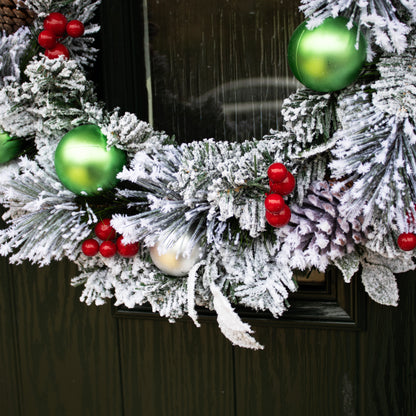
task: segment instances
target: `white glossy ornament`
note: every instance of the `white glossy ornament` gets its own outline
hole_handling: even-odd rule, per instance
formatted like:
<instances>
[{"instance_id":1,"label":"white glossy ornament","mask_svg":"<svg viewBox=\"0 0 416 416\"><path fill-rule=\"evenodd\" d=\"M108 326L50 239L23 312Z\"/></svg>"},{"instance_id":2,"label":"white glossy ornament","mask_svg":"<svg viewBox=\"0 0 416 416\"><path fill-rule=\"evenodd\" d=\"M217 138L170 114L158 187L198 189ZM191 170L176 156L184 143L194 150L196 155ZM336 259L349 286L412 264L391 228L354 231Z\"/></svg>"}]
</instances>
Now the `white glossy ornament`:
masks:
<instances>
[{"instance_id":1,"label":"white glossy ornament","mask_svg":"<svg viewBox=\"0 0 416 416\"><path fill-rule=\"evenodd\" d=\"M160 241L154 246L149 249L151 258L156 266L164 273L172 276L179 277L187 275L191 269L204 255L204 249L197 243L189 253L191 235L186 234L181 237L178 240L173 246L166 248L163 241Z\"/></svg>"}]
</instances>

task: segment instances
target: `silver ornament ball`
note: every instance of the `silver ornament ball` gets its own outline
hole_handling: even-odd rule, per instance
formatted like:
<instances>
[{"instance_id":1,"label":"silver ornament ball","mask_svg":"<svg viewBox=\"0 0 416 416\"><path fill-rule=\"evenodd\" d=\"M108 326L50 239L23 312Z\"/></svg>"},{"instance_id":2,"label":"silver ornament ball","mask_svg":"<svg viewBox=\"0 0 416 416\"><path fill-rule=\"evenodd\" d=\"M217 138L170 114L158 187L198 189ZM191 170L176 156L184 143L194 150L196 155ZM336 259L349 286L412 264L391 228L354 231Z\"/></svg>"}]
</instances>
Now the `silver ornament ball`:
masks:
<instances>
[{"instance_id":1,"label":"silver ornament ball","mask_svg":"<svg viewBox=\"0 0 416 416\"><path fill-rule=\"evenodd\" d=\"M171 246L167 248L165 241L159 240L154 246L150 248L150 255L156 267L166 274L171 276L180 277L187 275L191 269L203 256L205 251L202 246L198 243L191 249L191 234L184 234Z\"/></svg>"}]
</instances>

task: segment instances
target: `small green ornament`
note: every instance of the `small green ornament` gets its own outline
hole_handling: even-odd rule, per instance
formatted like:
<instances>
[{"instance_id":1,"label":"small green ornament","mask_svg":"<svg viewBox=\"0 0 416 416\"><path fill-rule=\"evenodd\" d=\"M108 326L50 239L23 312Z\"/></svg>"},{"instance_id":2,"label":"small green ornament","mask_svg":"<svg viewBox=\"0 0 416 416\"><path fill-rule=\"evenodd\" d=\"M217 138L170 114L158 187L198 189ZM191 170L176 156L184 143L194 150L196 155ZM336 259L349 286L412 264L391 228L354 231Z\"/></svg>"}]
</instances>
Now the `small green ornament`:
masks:
<instances>
[{"instance_id":1,"label":"small green ornament","mask_svg":"<svg viewBox=\"0 0 416 416\"><path fill-rule=\"evenodd\" d=\"M99 127L95 125L84 125L76 128L67 133L60 141L55 152L55 167L57 175L64 186L76 194L92 196L97 194L102 191L112 189L117 183L117 175L122 169L126 162L126 153L114 146L107 150L107 139L102 133Z\"/></svg>"},{"instance_id":2,"label":"small green ornament","mask_svg":"<svg viewBox=\"0 0 416 416\"><path fill-rule=\"evenodd\" d=\"M366 41L362 34L357 37L358 28L355 24L349 31L347 27L348 19L341 17L325 19L321 25L311 30L306 29L307 22L303 22L294 32L288 46L288 55L289 65L296 78L307 87L319 92L333 92L344 88L353 82L359 76L366 59ZM358 39L358 49L355 47Z\"/></svg>"},{"instance_id":3,"label":"small green ornament","mask_svg":"<svg viewBox=\"0 0 416 416\"><path fill-rule=\"evenodd\" d=\"M22 141L12 138L6 133L0 133L0 164L4 164L17 157L20 153L22 149Z\"/></svg>"}]
</instances>

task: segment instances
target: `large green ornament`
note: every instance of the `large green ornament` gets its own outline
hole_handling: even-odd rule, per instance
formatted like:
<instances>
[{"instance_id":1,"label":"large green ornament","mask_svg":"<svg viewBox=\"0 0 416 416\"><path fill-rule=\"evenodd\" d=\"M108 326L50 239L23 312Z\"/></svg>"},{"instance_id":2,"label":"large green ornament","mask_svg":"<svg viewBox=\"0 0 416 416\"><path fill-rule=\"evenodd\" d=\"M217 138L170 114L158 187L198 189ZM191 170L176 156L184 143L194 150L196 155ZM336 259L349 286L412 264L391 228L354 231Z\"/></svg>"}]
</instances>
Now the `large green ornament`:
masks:
<instances>
[{"instance_id":1,"label":"large green ornament","mask_svg":"<svg viewBox=\"0 0 416 416\"><path fill-rule=\"evenodd\" d=\"M22 144L21 140L19 140L12 138L6 133L2 132L4 133L0 133L0 164L6 163L18 156L22 149Z\"/></svg>"},{"instance_id":2,"label":"large green ornament","mask_svg":"<svg viewBox=\"0 0 416 416\"><path fill-rule=\"evenodd\" d=\"M55 152L55 167L57 175L64 186L76 194L92 196L97 194L102 191L112 189L117 183L117 175L122 169L126 162L126 156L124 152L116 147L112 147L107 151L107 139L102 133L99 127L95 125L84 125L76 128L67 133L60 141Z\"/></svg>"},{"instance_id":3,"label":"large green ornament","mask_svg":"<svg viewBox=\"0 0 416 416\"><path fill-rule=\"evenodd\" d=\"M352 83L359 76L366 59L366 42L361 33L357 38L357 28L354 24L350 31L347 27L348 19L341 17L328 18L319 26L311 30L306 29L307 22L303 22L295 31L288 45L288 55L289 65L296 78L307 87L319 92L330 92L342 89ZM358 39L358 49L355 47Z\"/></svg>"}]
</instances>

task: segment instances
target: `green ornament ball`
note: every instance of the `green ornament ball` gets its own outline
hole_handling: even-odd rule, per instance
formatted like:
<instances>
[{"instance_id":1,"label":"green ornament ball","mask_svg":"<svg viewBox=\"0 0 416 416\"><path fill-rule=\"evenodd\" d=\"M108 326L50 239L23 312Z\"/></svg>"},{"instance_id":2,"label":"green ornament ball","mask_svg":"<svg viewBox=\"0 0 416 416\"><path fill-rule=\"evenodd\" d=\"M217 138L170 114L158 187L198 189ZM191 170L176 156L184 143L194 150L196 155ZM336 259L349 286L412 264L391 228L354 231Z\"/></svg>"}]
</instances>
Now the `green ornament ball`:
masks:
<instances>
[{"instance_id":1,"label":"green ornament ball","mask_svg":"<svg viewBox=\"0 0 416 416\"><path fill-rule=\"evenodd\" d=\"M117 175L122 169L126 162L126 156L125 152L113 146L107 151L107 139L102 133L99 127L95 125L84 125L75 128L66 134L61 140L56 148L54 162L57 175L60 180L65 187L76 194L92 196L106 190L112 189L117 183Z\"/></svg>"},{"instance_id":2,"label":"green ornament ball","mask_svg":"<svg viewBox=\"0 0 416 416\"><path fill-rule=\"evenodd\" d=\"M289 42L288 49L288 59L290 68L297 79L308 88L320 92L333 92L344 88L356 80L365 64L367 44L361 32L357 38L358 27L354 24L351 30L347 28L348 19L341 17L325 19L321 25L311 30L307 29L307 20L298 26ZM355 47L358 39L358 49Z\"/></svg>"},{"instance_id":3,"label":"green ornament ball","mask_svg":"<svg viewBox=\"0 0 416 416\"><path fill-rule=\"evenodd\" d=\"M8 134L3 132L4 133L0 133L0 164L6 163L17 157L21 153L22 147L22 141L12 138Z\"/></svg>"}]
</instances>

